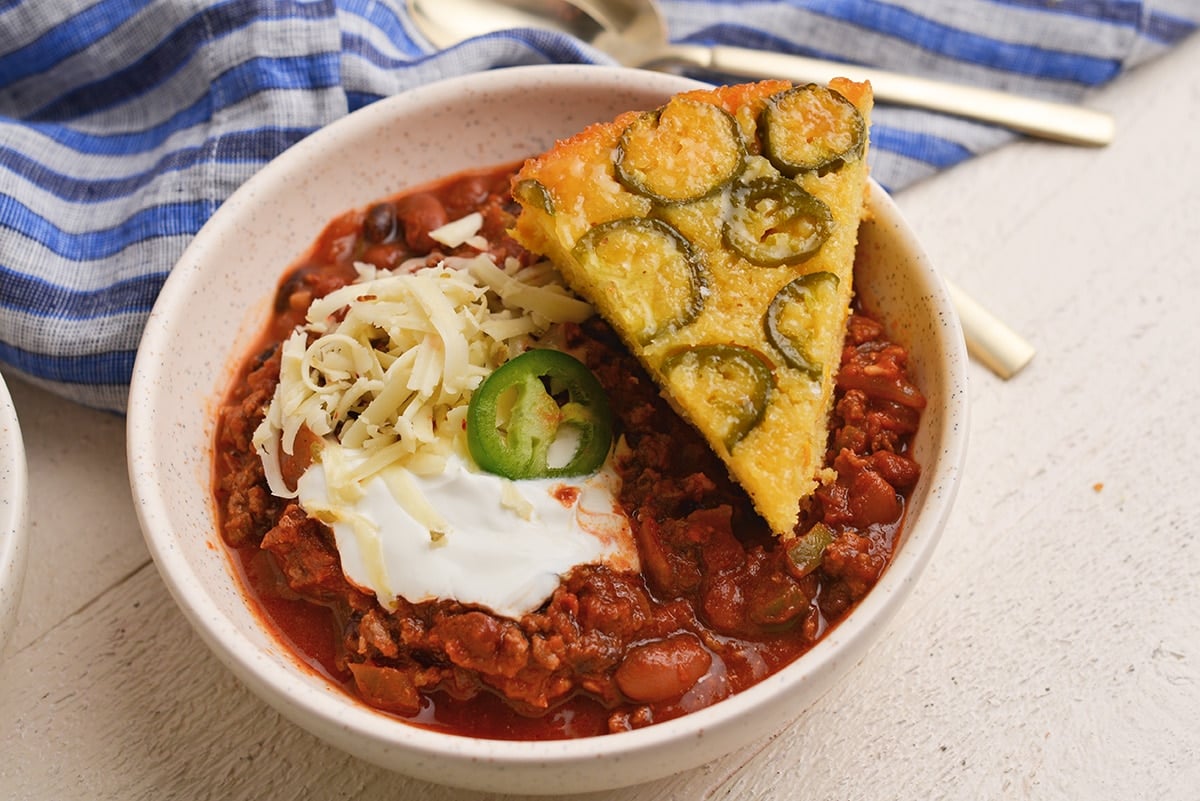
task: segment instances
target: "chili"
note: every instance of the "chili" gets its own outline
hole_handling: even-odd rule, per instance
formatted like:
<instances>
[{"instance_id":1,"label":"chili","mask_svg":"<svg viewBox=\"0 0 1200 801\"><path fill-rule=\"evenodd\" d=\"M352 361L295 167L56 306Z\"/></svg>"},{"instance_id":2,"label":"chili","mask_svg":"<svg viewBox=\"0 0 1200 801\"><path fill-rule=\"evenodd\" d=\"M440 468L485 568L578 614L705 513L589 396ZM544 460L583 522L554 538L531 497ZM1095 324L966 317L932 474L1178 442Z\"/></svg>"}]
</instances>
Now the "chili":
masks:
<instances>
[{"instance_id":1,"label":"chili","mask_svg":"<svg viewBox=\"0 0 1200 801\"><path fill-rule=\"evenodd\" d=\"M618 500L632 525L641 564L640 573L584 564L569 572L544 606L516 621L450 599L414 604L401 599L392 611L344 578L331 531L292 502L271 495L251 440L279 378L279 343L301 319L311 300L353 280L357 260L390 270L437 263L445 253L425 250L428 227L441 220L480 210L494 256L528 265L531 257L504 235L515 211L508 186L511 167L460 175L338 218L320 235L311 252L280 284L272 320L233 382L220 412L214 443L214 491L222 534L250 596L269 627L308 665L363 701L413 724L474 737L537 739L588 736L646 726L700 709L760 681L795 660L835 626L874 585L890 559L903 522L905 499L921 472L906 450L925 402L907 375L906 353L860 308L850 317L840 366L827 463L837 469L837 480L821 487L801 516L796 538L787 544L774 537L702 438L674 411L608 326L596 318L561 329L561 346L577 358L603 390L588 399L607 398L612 437L622 439L613 461L623 483ZM748 362L742 378L757 392L759 362Z\"/></svg>"}]
</instances>

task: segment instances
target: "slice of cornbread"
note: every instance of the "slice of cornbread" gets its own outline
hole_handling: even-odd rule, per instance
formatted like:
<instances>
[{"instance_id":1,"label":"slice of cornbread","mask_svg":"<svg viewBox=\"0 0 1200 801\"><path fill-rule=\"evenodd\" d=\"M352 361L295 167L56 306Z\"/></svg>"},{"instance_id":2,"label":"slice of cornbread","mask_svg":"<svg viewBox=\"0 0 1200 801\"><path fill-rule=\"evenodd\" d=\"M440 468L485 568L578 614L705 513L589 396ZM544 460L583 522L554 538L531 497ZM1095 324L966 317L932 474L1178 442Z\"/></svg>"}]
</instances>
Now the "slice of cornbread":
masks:
<instances>
[{"instance_id":1,"label":"slice of cornbread","mask_svg":"<svg viewBox=\"0 0 1200 801\"><path fill-rule=\"evenodd\" d=\"M512 235L524 246L553 260L572 288L591 302L644 364L677 410L704 434L776 535L792 536L802 506L822 476L832 394L851 294L857 231L864 204L867 139L872 97L869 85L837 79L827 87L772 81L687 92L649 113L630 112L587 129L526 163L514 179L514 195L523 206Z\"/></svg>"}]
</instances>

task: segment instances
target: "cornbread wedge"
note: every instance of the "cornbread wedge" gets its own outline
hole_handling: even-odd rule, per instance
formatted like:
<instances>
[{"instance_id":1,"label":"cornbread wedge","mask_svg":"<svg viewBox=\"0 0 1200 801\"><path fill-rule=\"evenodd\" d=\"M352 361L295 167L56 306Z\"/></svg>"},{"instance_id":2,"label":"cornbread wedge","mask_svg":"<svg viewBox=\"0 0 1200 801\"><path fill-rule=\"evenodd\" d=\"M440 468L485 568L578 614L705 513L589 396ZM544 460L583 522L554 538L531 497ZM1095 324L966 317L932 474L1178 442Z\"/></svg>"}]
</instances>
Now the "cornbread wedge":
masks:
<instances>
[{"instance_id":1,"label":"cornbread wedge","mask_svg":"<svg viewBox=\"0 0 1200 801\"><path fill-rule=\"evenodd\" d=\"M838 79L826 87L771 81L683 93L653 112L628 112L610 123L596 124L525 164L514 180L514 195L523 207L512 234L526 248L550 257L575 291L590 301L635 353L679 412L702 432L777 536L792 537L801 507L821 480L831 400L852 290L853 263L867 176L866 155L872 97L869 85Z\"/></svg>"}]
</instances>

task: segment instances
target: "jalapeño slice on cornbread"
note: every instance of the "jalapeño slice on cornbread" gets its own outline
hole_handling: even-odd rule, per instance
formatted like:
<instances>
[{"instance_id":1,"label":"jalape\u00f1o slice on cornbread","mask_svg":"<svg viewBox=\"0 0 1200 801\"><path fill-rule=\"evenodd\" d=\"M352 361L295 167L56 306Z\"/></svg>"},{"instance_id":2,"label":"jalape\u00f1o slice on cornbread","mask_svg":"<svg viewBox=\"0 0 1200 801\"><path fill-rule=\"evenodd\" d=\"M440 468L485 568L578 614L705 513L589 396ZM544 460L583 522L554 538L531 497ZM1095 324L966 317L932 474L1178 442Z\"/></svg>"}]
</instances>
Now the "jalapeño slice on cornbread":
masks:
<instances>
[{"instance_id":1,"label":"jalape\u00f1o slice on cornbread","mask_svg":"<svg viewBox=\"0 0 1200 801\"><path fill-rule=\"evenodd\" d=\"M838 79L827 87L772 81L686 92L650 112L628 112L610 123L595 125L525 164L514 180L514 195L523 207L512 234L527 248L552 258L574 290L591 301L650 372L674 407L704 435L776 534L793 535L801 506L822 477L831 401L851 295L854 257L865 189L871 86Z\"/></svg>"}]
</instances>

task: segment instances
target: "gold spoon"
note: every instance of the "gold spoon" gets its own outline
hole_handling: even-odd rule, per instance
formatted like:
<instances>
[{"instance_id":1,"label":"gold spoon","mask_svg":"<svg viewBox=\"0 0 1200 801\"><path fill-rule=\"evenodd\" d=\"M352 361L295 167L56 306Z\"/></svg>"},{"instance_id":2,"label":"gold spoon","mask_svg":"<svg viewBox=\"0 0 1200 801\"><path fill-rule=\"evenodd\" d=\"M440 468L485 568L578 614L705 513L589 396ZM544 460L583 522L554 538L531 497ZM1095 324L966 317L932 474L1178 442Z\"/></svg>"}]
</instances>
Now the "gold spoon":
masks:
<instances>
[{"instance_id":1,"label":"gold spoon","mask_svg":"<svg viewBox=\"0 0 1200 801\"><path fill-rule=\"evenodd\" d=\"M446 48L474 36L519 27L549 29L569 34L612 56L624 66L668 70L689 67L749 78L784 78L799 82L826 83L835 76L871 81L877 101L927 109L1006 127L1025 134L1068 144L1098 146L1109 144L1115 134L1112 116L1084 107L1029 98L999 91L934 80L853 65L736 47L670 44L665 20L654 0L406 0L410 19L435 47Z\"/></svg>"}]
</instances>

